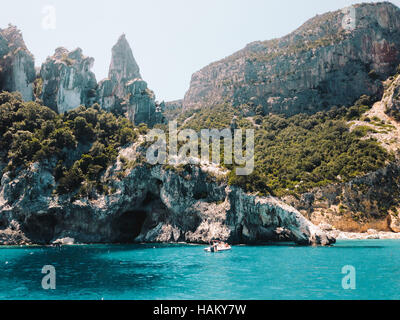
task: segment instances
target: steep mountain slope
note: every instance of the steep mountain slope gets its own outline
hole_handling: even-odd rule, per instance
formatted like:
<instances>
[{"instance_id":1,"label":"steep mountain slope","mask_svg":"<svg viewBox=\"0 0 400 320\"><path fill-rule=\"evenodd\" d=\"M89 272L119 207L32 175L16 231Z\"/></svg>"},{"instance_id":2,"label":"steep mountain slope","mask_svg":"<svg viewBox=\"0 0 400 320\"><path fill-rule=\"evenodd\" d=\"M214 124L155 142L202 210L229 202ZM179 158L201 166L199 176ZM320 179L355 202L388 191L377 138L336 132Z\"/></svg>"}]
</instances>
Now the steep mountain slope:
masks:
<instances>
[{"instance_id":1,"label":"steep mountain slope","mask_svg":"<svg viewBox=\"0 0 400 320\"><path fill-rule=\"evenodd\" d=\"M379 97L383 90L380 80L384 80L393 73L400 62L400 9L388 2L353 5L355 12L355 29L344 28L343 23L346 14L341 11L332 12L313 18L291 34L282 38L263 42L255 42L229 57L208 66L193 75L189 91L185 94L184 109L194 108L226 102L230 102L235 106L247 104L255 110L260 105L264 114L272 112L291 115L303 112L312 113L335 106L351 106L362 94Z\"/></svg>"},{"instance_id":2,"label":"steep mountain slope","mask_svg":"<svg viewBox=\"0 0 400 320\"><path fill-rule=\"evenodd\" d=\"M375 104L358 118L348 122L351 131L363 133L362 139L366 141L373 139L394 156L392 163L380 169L358 177L346 183L337 183L314 189L302 195L296 199L292 197L286 197L285 201L298 209L314 223L322 223L335 226L340 230L351 231L366 231L370 228L383 229L400 232L400 127L399 109L400 75L399 73L384 82L385 89L382 99ZM367 221L373 218L372 224ZM377 236L372 233L371 237Z\"/></svg>"},{"instance_id":3,"label":"steep mountain slope","mask_svg":"<svg viewBox=\"0 0 400 320\"><path fill-rule=\"evenodd\" d=\"M227 104L187 111L179 117L178 122L182 128L192 128L196 130L207 127L222 128L230 127L234 122L237 127L255 129L255 170L249 177L230 176L229 183L250 192L275 195L284 202L295 208L316 225L320 224L336 237L359 237L359 235L342 233L337 230L349 232L365 232L364 238L394 237L390 233L380 235L368 229L389 232L400 232L400 125L399 108L400 74L396 74L383 82L385 90L381 100L375 103L365 96L361 97L351 108L341 107L310 115L301 114L289 117L274 115L249 117L247 108L233 107Z\"/></svg>"},{"instance_id":4,"label":"steep mountain slope","mask_svg":"<svg viewBox=\"0 0 400 320\"><path fill-rule=\"evenodd\" d=\"M112 81L119 84L116 89L115 94L118 96L122 96L124 93L124 85L128 82L134 79L142 79L140 72L139 66L134 58L131 47L126 39L125 35L122 35L112 49L112 57L110 66L108 78Z\"/></svg>"}]
</instances>

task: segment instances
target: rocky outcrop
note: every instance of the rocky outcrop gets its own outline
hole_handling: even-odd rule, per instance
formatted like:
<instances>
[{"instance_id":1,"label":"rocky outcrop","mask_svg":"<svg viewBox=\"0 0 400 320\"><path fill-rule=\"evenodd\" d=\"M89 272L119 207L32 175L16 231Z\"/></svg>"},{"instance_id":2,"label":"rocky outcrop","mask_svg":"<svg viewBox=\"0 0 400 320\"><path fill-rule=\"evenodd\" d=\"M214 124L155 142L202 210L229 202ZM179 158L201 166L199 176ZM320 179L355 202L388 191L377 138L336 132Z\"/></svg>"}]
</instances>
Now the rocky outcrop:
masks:
<instances>
[{"instance_id":1,"label":"rocky outcrop","mask_svg":"<svg viewBox=\"0 0 400 320\"><path fill-rule=\"evenodd\" d=\"M183 111L183 100L177 100L173 101L170 101L165 103L165 107L164 114L165 118L169 121L176 119Z\"/></svg>"},{"instance_id":2,"label":"rocky outcrop","mask_svg":"<svg viewBox=\"0 0 400 320\"><path fill-rule=\"evenodd\" d=\"M42 94L41 98L44 104L60 114L76 108L80 105L85 105L89 106L95 102L97 83L94 73L90 71L94 63L94 59L83 55L81 49L77 49L71 52L64 48L58 48L53 56L48 58L41 68L40 75L43 80L42 90Z\"/></svg>"},{"instance_id":3,"label":"rocky outcrop","mask_svg":"<svg viewBox=\"0 0 400 320\"><path fill-rule=\"evenodd\" d=\"M168 111L174 111L176 110L181 112L183 109L183 100L176 100L174 101L170 101L165 103L165 110Z\"/></svg>"},{"instance_id":4,"label":"rocky outcrop","mask_svg":"<svg viewBox=\"0 0 400 320\"><path fill-rule=\"evenodd\" d=\"M304 245L318 244L325 245L332 244L334 240L305 219L298 211L274 198L261 198L246 194L241 189L232 188L210 176L205 168L194 166L187 166L184 170L166 169L160 166L135 165L131 170L125 168L118 160L103 176L102 181L113 191L108 195L97 195L91 199L78 197L74 194L55 196L53 192L56 183L52 173L55 165L50 162L41 164L36 163L13 178L8 174L2 176L0 191L0 210L1 214L0 235L9 234L11 224L18 224L14 234L21 234L32 243L46 244L54 242L61 243L67 239L69 243L156 242L175 242L206 243L216 238L234 243L253 243L271 241L292 241ZM136 156L135 149L131 147L121 151L121 155L133 162Z\"/></svg>"},{"instance_id":5,"label":"rocky outcrop","mask_svg":"<svg viewBox=\"0 0 400 320\"><path fill-rule=\"evenodd\" d=\"M344 232L337 230L329 231L328 234L333 237L334 237L338 240L400 240L400 233L386 232L379 232L375 230L372 229L367 232L361 233L348 232Z\"/></svg>"},{"instance_id":6,"label":"rocky outcrop","mask_svg":"<svg viewBox=\"0 0 400 320\"><path fill-rule=\"evenodd\" d=\"M400 219L399 210L397 210L388 215L388 225L391 231L396 233L400 233Z\"/></svg>"},{"instance_id":7,"label":"rocky outcrop","mask_svg":"<svg viewBox=\"0 0 400 320\"><path fill-rule=\"evenodd\" d=\"M389 121L399 126L400 118L400 70L399 68L397 74L390 78L384 83L385 87L385 92L382 101L382 106L386 115L390 117ZM386 116L381 116L383 118ZM389 119L382 119L385 120ZM396 146L399 147L399 145Z\"/></svg>"},{"instance_id":8,"label":"rocky outcrop","mask_svg":"<svg viewBox=\"0 0 400 320\"><path fill-rule=\"evenodd\" d=\"M395 113L399 113L400 111L400 75L398 74L393 77L389 78L385 83L387 87L385 91L385 93L383 101L385 103L386 107L386 111L388 114Z\"/></svg>"},{"instance_id":9,"label":"rocky outcrop","mask_svg":"<svg viewBox=\"0 0 400 320\"><path fill-rule=\"evenodd\" d=\"M16 245L14 244L23 245L28 245L32 244L31 242L20 229L20 225L17 221L13 220L9 223L8 227L0 232L0 244L3 245Z\"/></svg>"},{"instance_id":10,"label":"rocky outcrop","mask_svg":"<svg viewBox=\"0 0 400 320\"><path fill-rule=\"evenodd\" d=\"M126 39L125 35L122 35L112 49L112 58L109 70L109 78L115 85L115 95L119 97L124 97L126 92L125 85L130 81L134 79L142 79L139 67L136 62L133 55L131 47Z\"/></svg>"},{"instance_id":11,"label":"rocky outcrop","mask_svg":"<svg viewBox=\"0 0 400 320\"><path fill-rule=\"evenodd\" d=\"M81 105L89 106L98 101L102 108L120 115L126 114L135 125L144 123L151 127L158 123L163 123L165 104L156 102L154 92L148 89L146 82L142 80L139 67L135 60L130 47L124 35L121 36L112 50L112 57L108 78L97 84L95 76L91 69L94 62L93 58L84 56L79 48L71 52L62 47L55 49L55 54L47 59L40 69L40 75L41 81L37 81L38 88L34 88L34 83L36 76L33 57L27 49L20 33L14 25L0 31L0 90L20 92L24 100L29 101L34 100L34 90L41 102L56 112L61 113L74 109Z\"/></svg>"},{"instance_id":12,"label":"rocky outcrop","mask_svg":"<svg viewBox=\"0 0 400 320\"><path fill-rule=\"evenodd\" d=\"M282 38L269 41L252 43L233 55L206 67L193 75L190 88L184 99L184 108L195 108L207 105L214 105L228 100L237 106L247 104L253 107L262 106L264 115L271 112L291 115L303 112L312 113L335 106L350 106L362 95L380 96L383 91L381 81L393 73L400 61L400 9L388 2L353 5L354 15L349 29L344 23L347 13L337 11L314 17L294 32Z\"/></svg>"},{"instance_id":13,"label":"rocky outcrop","mask_svg":"<svg viewBox=\"0 0 400 320\"><path fill-rule=\"evenodd\" d=\"M112 49L112 57L109 70L108 78L99 83L98 98L100 104L106 111L116 111L121 112L122 108L121 104L122 104L127 95L126 84L134 79L141 79L140 70L138 65L135 60L129 44L126 39L125 35L122 35L116 44Z\"/></svg>"},{"instance_id":14,"label":"rocky outcrop","mask_svg":"<svg viewBox=\"0 0 400 320\"><path fill-rule=\"evenodd\" d=\"M126 113L132 122L137 125L144 123L151 127L158 123L163 122L162 112L165 104L158 104L155 100L154 92L148 89L147 83L141 79L140 70L135 60L128 42L123 34L119 39L117 43L112 49L112 58L110 66L108 78L100 82L97 95L99 103L105 110L120 114Z\"/></svg>"},{"instance_id":15,"label":"rocky outcrop","mask_svg":"<svg viewBox=\"0 0 400 320\"><path fill-rule=\"evenodd\" d=\"M140 79L136 79L128 82L125 86L127 93L127 98L125 104L128 116L132 123L138 125L144 123L151 127L158 123L164 123L163 113L165 108L165 103L158 104L160 103L155 102L155 97L154 92L148 89L146 82Z\"/></svg>"},{"instance_id":16,"label":"rocky outcrop","mask_svg":"<svg viewBox=\"0 0 400 320\"><path fill-rule=\"evenodd\" d=\"M33 100L33 85L36 75L33 55L28 50L24 42L20 31L14 26L10 25L7 29L0 29L0 92L2 90L11 92L15 91L19 91L25 101L29 101Z\"/></svg>"},{"instance_id":17,"label":"rocky outcrop","mask_svg":"<svg viewBox=\"0 0 400 320\"><path fill-rule=\"evenodd\" d=\"M398 213L397 211L400 206L400 168L398 164L394 163L386 167L361 177L358 177L347 183L335 184L322 187L316 188L298 198L288 196L283 201L297 209L312 222L318 225L323 224L337 225L340 230L343 226L350 228L358 224L357 228L361 229L363 224L368 226L368 222L373 221L379 225L383 231L388 231L399 232L397 227L398 223Z\"/></svg>"}]
</instances>

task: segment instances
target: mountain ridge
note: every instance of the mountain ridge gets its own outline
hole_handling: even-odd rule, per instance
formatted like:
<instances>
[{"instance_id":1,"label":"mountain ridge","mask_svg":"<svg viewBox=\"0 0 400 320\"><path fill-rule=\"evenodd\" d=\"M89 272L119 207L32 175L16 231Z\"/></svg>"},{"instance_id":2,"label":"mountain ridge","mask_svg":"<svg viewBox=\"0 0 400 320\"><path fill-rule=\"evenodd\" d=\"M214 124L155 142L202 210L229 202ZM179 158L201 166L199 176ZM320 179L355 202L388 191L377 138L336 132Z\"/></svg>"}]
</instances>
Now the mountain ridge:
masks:
<instances>
[{"instance_id":1,"label":"mountain ridge","mask_svg":"<svg viewBox=\"0 0 400 320\"><path fill-rule=\"evenodd\" d=\"M398 30L400 26L400 9L388 2L381 3L353 5L356 15L356 28L351 31L345 30L342 25L345 14L340 10L315 17L311 19L290 34L279 39L253 42L237 52L219 61L214 62L192 75L191 85L185 96L183 104L184 109L197 108L203 105L212 105L224 102L230 102L237 106L248 104L254 107L261 106L265 115L271 112L291 115L302 112L313 113L335 106L349 106L363 94L378 97L383 91L378 79L385 79L393 73L400 61L400 34Z\"/></svg>"}]
</instances>

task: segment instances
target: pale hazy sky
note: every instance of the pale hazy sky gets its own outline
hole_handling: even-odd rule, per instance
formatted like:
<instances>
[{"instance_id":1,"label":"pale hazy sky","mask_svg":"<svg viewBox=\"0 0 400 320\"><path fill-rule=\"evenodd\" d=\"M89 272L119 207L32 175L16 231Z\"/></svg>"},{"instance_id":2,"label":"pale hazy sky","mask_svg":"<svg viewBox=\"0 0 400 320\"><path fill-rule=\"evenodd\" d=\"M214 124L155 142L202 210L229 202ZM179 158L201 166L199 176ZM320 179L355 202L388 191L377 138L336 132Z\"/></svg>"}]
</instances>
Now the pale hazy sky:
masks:
<instances>
[{"instance_id":1,"label":"pale hazy sky","mask_svg":"<svg viewBox=\"0 0 400 320\"><path fill-rule=\"evenodd\" d=\"M307 20L315 15L345 7L358 1L351 0L163 0L0 0L0 28L5 28L10 23L17 25L22 31L26 44L35 57L37 67L49 56L53 54L56 47L63 46L70 50L80 47L85 55L95 57L94 71L98 81L106 77L111 57L111 49L121 34L125 33L141 70L142 75L156 95L158 100L172 100L182 98L188 88L193 73L212 62L225 57L242 48L249 42L280 37L294 30ZM49 5L54 7L56 11L55 29L44 29L42 24L44 16L43 9ZM400 0L395 0L391 3L400 6Z\"/></svg>"}]
</instances>

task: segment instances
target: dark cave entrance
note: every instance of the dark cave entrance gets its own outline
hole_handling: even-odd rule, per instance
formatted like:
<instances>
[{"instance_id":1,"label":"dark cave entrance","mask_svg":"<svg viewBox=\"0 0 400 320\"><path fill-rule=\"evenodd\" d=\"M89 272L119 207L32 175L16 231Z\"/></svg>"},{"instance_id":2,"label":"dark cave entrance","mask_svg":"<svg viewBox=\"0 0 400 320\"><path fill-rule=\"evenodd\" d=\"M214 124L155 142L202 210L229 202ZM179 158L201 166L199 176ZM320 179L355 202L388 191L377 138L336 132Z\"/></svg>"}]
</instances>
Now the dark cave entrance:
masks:
<instances>
[{"instance_id":1,"label":"dark cave entrance","mask_svg":"<svg viewBox=\"0 0 400 320\"><path fill-rule=\"evenodd\" d=\"M144 229L147 230L151 229L157 226L159 222L165 220L168 210L162 202L160 196L160 190L161 182L157 181L152 190L147 192L145 197L139 206L125 212L117 219L113 223L113 230L116 236L115 238L115 242L120 243L134 243L136 238L141 234Z\"/></svg>"},{"instance_id":2,"label":"dark cave entrance","mask_svg":"<svg viewBox=\"0 0 400 320\"><path fill-rule=\"evenodd\" d=\"M39 244L49 244L54 237L55 233L55 229L58 223L57 219L53 213L49 213L42 215L33 215L29 217L25 223L24 231L27 237L35 242Z\"/></svg>"},{"instance_id":3,"label":"dark cave entrance","mask_svg":"<svg viewBox=\"0 0 400 320\"><path fill-rule=\"evenodd\" d=\"M116 242L125 243L133 243L136 237L140 235L143 226L146 220L148 212L138 209L140 210L134 210L123 213L114 223L113 228L117 232L118 236L117 237Z\"/></svg>"}]
</instances>

